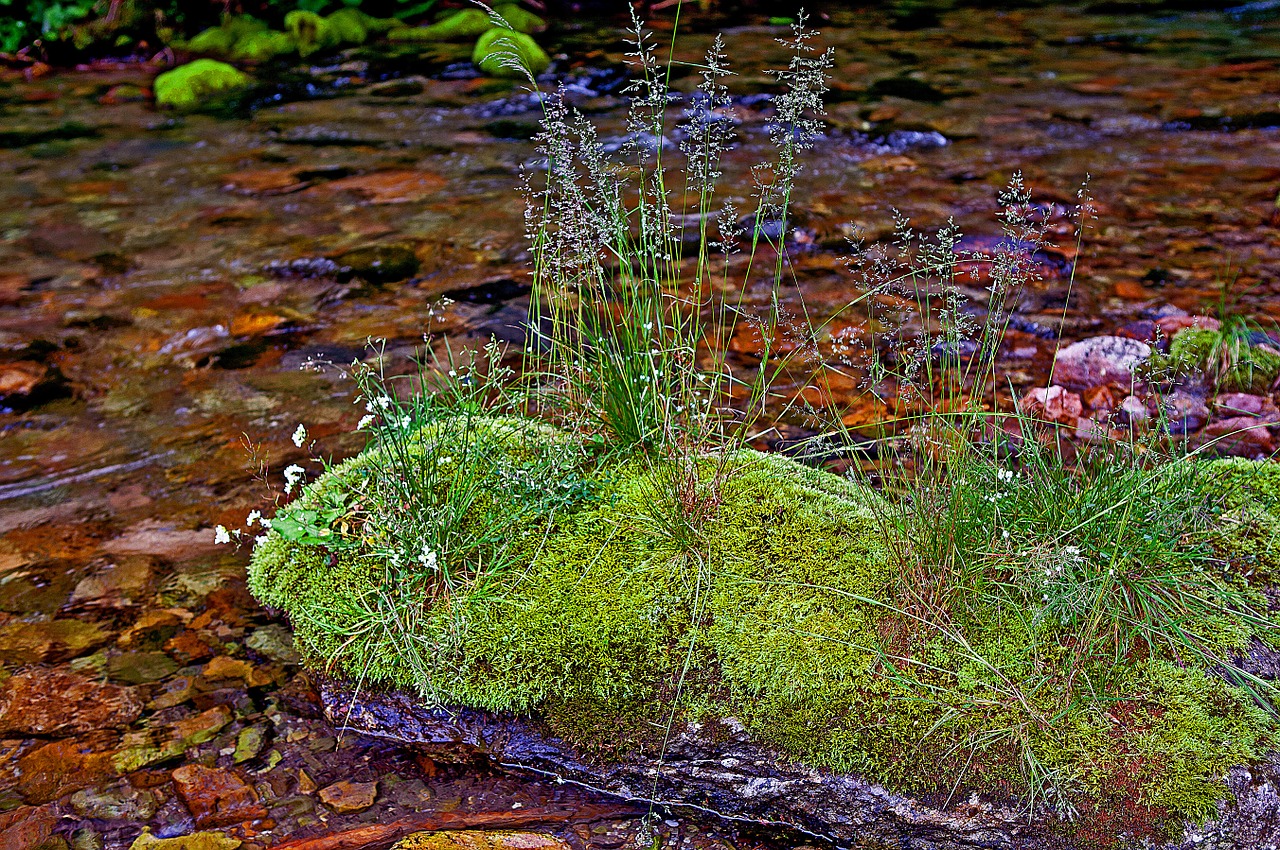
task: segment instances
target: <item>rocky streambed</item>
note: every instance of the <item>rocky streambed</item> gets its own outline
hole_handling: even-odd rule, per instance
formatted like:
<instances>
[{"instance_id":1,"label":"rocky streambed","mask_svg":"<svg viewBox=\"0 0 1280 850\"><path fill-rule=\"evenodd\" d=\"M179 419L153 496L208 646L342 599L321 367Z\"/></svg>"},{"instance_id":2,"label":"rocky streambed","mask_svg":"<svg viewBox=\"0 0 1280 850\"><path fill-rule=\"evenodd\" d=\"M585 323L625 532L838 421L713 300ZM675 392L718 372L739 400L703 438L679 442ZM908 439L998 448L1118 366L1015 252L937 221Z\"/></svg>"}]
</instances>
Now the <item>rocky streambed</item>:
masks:
<instances>
[{"instance_id":1,"label":"rocky streambed","mask_svg":"<svg viewBox=\"0 0 1280 850\"><path fill-rule=\"evenodd\" d=\"M1 693L0 844L17 846L129 848L143 831L165 840L210 831L248 848L311 840L428 815L455 826L514 810L555 814L472 822L542 828L577 846L609 848L661 840L690 847L756 847L797 840L680 810L662 816L596 791L472 762L457 765L388 739L378 727L330 722L282 627L243 590L247 553L213 545L216 524L234 526L278 497L254 475L308 459L289 438L300 421L328 455L356 452L354 390L340 372L376 336L405 364L427 328L473 339L512 334L527 303L521 216L511 188L532 153L533 102L515 87L460 73L438 57L355 52L282 71L278 90L241 115L180 117L155 111L147 93L156 68L124 62L4 77L0 92L0 358L0 661L7 677ZM1170 344L1176 332L1217 322L1224 292L1233 310L1259 318L1280 318L1280 249L1275 216L1280 141L1274 117L1280 25L1265 11L1120 16L1068 9L951 12L926 29L903 31L876 13L835 15L823 31L839 52L830 127L804 179L796 258L813 305L845 303L850 294L839 254L851 220L872 240L888 238L895 207L929 230L954 215L982 248L997 190L1020 168L1058 232L1042 283L1026 294L1000 366L1020 395L1046 384L1056 350L1082 340L1080 375L1028 399L1079 440L1154 413L1148 399L1118 374ZM1275 386L1251 381L1223 393L1189 383L1174 421L1197 441L1250 457L1270 455L1278 438ZM617 30L588 23L548 35L558 74L597 115L621 128ZM756 19L729 34L744 75L735 82L748 136L734 163L753 163L771 112L759 68L776 62L775 29ZM1276 784L1268 769L1229 777L1240 807L1224 810L1221 846L1266 846ZM1067 212L1086 173L1100 209L1077 257ZM592 777L549 755L541 768L590 782ZM744 331L736 353L750 359L760 342ZM784 438L805 436L803 423L784 423ZM696 57L710 36L693 35L687 49ZM1275 340L1250 340L1263 358Z\"/></svg>"}]
</instances>

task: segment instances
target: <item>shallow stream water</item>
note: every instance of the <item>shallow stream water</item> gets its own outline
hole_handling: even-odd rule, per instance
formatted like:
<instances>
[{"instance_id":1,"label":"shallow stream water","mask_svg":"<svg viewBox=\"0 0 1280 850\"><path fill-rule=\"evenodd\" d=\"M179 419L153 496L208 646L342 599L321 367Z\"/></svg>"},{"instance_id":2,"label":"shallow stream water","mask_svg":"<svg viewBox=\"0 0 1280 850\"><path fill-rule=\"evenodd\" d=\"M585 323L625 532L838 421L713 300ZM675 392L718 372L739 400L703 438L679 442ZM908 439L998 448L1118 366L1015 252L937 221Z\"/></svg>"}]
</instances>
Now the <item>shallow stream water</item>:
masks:
<instances>
[{"instance_id":1,"label":"shallow stream water","mask_svg":"<svg viewBox=\"0 0 1280 850\"><path fill-rule=\"evenodd\" d=\"M530 780L433 766L389 745L337 733L319 719L283 629L243 589L247 550L214 545L214 525L241 526L248 512L279 496L279 470L310 455L289 440L301 422L325 457L357 451L355 391L341 371L377 337L405 359L431 329L474 341L509 334L522 315L527 276L518 170L532 163L537 101L510 84L473 77L448 48L397 56L369 47L302 68L265 70L255 102L230 117L161 115L146 100L156 66L104 63L0 82L0 666L33 693L73 706L58 722L0 712L0 836L53 834L49 847L127 847L145 825L161 836L219 827L257 847L426 810L502 810L557 801L582 805L591 795ZM837 50L829 128L810 156L798 195L797 269L813 304L838 304L853 296L838 253L852 221L871 241L889 236L894 208L928 231L953 218L977 239L995 235L995 193L1021 170L1061 241L1055 269L1021 307L1032 327L1041 312L1062 318L1070 263L1077 265L1065 336L1097 334L1168 305L1203 313L1225 299L1251 315L1280 319L1280 9L1257 3L1232 12L1119 17L1073 9L947 12L937 26L901 31L877 13L837 12L821 23L822 40ZM545 37L561 53L553 70L609 134L622 133L620 30L586 23ZM761 71L786 59L763 19L726 30L744 141L730 159L739 172L764 153L771 84ZM608 848L639 841L639 819L621 807L616 817L561 830L569 842ZM679 818L656 827L672 841L749 847L770 839ZM1069 212L1086 177L1098 210L1076 258ZM370 806L333 805L318 791L342 780L379 783ZM1055 341L1027 334L1024 380L1045 369ZM71 701L80 677L122 686L85 704ZM677 51L693 60L711 43L710 26L694 26ZM365 277L393 276L387 283L348 281L339 268L374 261ZM270 463L267 482L256 477L256 461ZM227 787L225 806L203 798ZM442 295L455 303L432 319Z\"/></svg>"}]
</instances>

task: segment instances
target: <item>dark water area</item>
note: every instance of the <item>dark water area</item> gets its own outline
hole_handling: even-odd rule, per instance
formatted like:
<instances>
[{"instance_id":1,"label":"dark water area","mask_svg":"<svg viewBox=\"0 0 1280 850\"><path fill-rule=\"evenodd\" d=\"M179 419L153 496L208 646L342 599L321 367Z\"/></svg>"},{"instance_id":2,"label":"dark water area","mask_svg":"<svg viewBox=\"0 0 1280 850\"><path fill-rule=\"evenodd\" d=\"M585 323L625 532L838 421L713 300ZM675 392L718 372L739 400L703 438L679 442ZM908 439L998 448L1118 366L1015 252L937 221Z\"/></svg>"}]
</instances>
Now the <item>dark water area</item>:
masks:
<instances>
[{"instance_id":1,"label":"dark water area","mask_svg":"<svg viewBox=\"0 0 1280 850\"><path fill-rule=\"evenodd\" d=\"M389 53L371 46L302 67L263 70L252 100L225 116L157 113L146 94L157 68L144 63L105 63L0 81L0 677L0 845L128 848L145 825L160 837L220 828L254 848L431 811L466 812L607 804L586 791L472 769L437 767L391 745L336 731L320 719L286 632L243 589L248 549L214 545L214 526L242 527L250 510L268 510L282 494L280 470L294 463L317 467L289 437L301 422L326 458L360 449L354 429L363 412L342 369L380 338L394 362L406 363L429 330L468 344L512 336L528 301L520 168L533 165L538 101L516 85L477 77L464 66L469 47ZM837 55L828 123L797 189L796 269L811 309L840 305L853 296L841 253L852 222L870 242L889 237L896 208L927 232L955 219L977 246L997 236L995 194L1021 171L1058 243L1041 257L1046 277L1019 304L1020 363L1008 371L1023 386L1046 372L1059 323L1069 341L1170 311L1213 312L1224 298L1258 318L1280 321L1280 6L1258 2L1232 11L1168 11L1149 16L1063 7L945 11L933 26L904 27L887 12L830 11L819 27ZM552 73L610 137L623 134L622 35L608 24L562 24L544 39L558 57ZM726 31L743 138L728 167L740 175L765 154L772 84L762 71L786 60L774 39L787 31L756 19ZM572 847L632 847L653 840L631 808L555 828ZM667 843L755 847L775 840L692 818L669 817L653 827ZM1077 257L1071 211L1086 178L1097 209ZM711 26L696 26L679 40L678 56L693 60L711 44ZM692 72L675 80L686 91L698 81Z\"/></svg>"}]
</instances>

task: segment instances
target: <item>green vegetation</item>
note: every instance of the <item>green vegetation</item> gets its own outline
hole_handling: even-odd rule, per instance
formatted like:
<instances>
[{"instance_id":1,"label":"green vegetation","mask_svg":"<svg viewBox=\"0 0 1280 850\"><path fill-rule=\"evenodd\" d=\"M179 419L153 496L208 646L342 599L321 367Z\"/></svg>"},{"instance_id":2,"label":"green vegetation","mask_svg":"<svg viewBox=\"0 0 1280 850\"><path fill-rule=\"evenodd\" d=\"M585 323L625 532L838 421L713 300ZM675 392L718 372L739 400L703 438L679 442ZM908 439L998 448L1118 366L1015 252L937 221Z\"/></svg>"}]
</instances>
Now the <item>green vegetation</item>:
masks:
<instances>
[{"instance_id":1,"label":"green vegetation","mask_svg":"<svg viewBox=\"0 0 1280 850\"><path fill-rule=\"evenodd\" d=\"M528 189L535 294L518 370L495 341L480 354L437 345L413 376L385 376L380 361L355 365L371 444L360 456L328 468L270 520L250 564L251 591L288 615L307 660L356 681L409 687L435 703L541 713L557 733L605 756L638 751L660 759L672 723L732 716L800 762L859 774L905 792L1013 797L1082 836L1105 815L1103 842L1159 840L1183 821L1213 815L1228 767L1257 760L1276 744L1275 686L1248 674L1238 659L1256 641L1277 642L1266 599L1280 525L1280 475L1270 463L1200 460L1155 427L1094 448L1078 448L1002 394L996 359L1010 311L1036 265L1026 260L1047 234L1018 178L1000 198L1004 240L979 324L957 286L959 233L949 227L929 241L903 226L890 253L855 252L859 298L822 322L787 306L790 198L803 153L816 139L831 54L814 50L802 19L795 27L769 130L776 159L752 171L747 214L719 195L721 153L734 143L723 43L713 44L697 94L675 105L642 26L635 24L627 145L608 150L586 118L550 94L538 143L549 167ZM910 415L883 426L884 458L870 469L818 470L749 447L781 421L826 425L807 450L818 459L855 442L836 405L825 419L805 402L842 370L875 394L891 383ZM731 358L728 340L744 326L762 341L756 358ZM861 332L822 342L835 318L861 317ZM306 472L289 468L285 496ZM764 307L745 293L769 287Z\"/></svg>"},{"instance_id":2,"label":"green vegetation","mask_svg":"<svg viewBox=\"0 0 1280 850\"><path fill-rule=\"evenodd\" d=\"M155 79L154 88L157 105L184 110L189 110L207 106L211 100L241 92L252 84L251 78L230 65L210 59L199 59L161 74Z\"/></svg>"},{"instance_id":3,"label":"green vegetation","mask_svg":"<svg viewBox=\"0 0 1280 850\"><path fill-rule=\"evenodd\" d=\"M546 21L515 3L499 4L491 14L476 8L448 11L430 26L410 26L435 8L436 2L395 2L391 17L375 17L360 9L360 0L295 0L265 3L262 19L246 14L216 16L216 4L205 8L180 3L133 0L109 4L96 0L0 0L0 52L17 50L39 39L56 53L77 50L130 50L134 45L166 43L193 53L233 62L255 64L290 55L305 58L316 53L363 44L372 37L389 35L392 41L472 41L495 29L515 31L513 46L533 66L550 61L527 34L545 29ZM476 51L493 68L490 48Z\"/></svg>"},{"instance_id":4,"label":"green vegetation","mask_svg":"<svg viewBox=\"0 0 1280 850\"><path fill-rule=\"evenodd\" d=\"M1257 331L1239 316L1222 323L1221 329L1187 328L1179 331L1170 342L1170 350L1162 365L1176 375L1204 377L1223 391L1267 394L1280 375L1280 348L1273 344L1255 344L1254 338Z\"/></svg>"}]
</instances>

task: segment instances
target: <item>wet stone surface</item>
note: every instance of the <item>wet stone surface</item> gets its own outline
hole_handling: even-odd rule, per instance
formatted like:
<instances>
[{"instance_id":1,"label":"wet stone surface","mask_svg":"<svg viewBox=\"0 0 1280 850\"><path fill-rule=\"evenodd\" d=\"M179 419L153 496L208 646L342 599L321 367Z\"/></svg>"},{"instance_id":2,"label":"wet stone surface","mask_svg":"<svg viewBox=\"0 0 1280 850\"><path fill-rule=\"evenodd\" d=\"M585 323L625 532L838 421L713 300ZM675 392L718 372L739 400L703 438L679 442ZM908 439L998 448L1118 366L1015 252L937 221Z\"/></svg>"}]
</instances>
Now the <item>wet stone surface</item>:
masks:
<instances>
[{"instance_id":1,"label":"wet stone surface","mask_svg":"<svg viewBox=\"0 0 1280 850\"><path fill-rule=\"evenodd\" d=\"M0 847L265 847L428 812L487 812L613 804L582 790L473 768L439 767L404 749L329 726L283 629L244 590L245 549L214 545L214 526L236 527L281 496L279 470L312 454L289 440L300 421L326 457L356 452L354 390L341 371L377 336L402 366L430 328L464 340L521 339L529 289L517 171L533 161L534 98L514 87L466 74L457 57L406 47L398 58L360 51L281 74L278 90L238 116L161 115L142 96L157 68L107 64L0 82L0 370ZM1016 387L1079 438L1152 420L1152 400L1105 366L1044 391L1057 346L1105 335L1107 351L1158 350L1218 304L1225 266L1243 269L1234 286L1242 312L1280 320L1280 116L1280 23L1275 16L1179 12L1159 17L1113 16L1065 10L958 10L905 30L880 13L836 13L822 30L838 54L829 126L802 179L793 244L811 311L855 298L840 258L852 221L869 242L888 238L895 207L929 230L955 217L979 253L994 246L994 196L1016 170L1023 171L1057 244L1033 258L1044 277L1019 303L1001 363ZM1280 443L1275 389L1216 395L1191 385L1176 394L1178 430L1242 455L1268 454ZM649 823L620 803L614 816L546 828L570 847L727 846L758 847L778 840L691 818ZM548 35L564 55L554 71L615 141L622 135L619 34L587 24ZM726 168L739 176L763 156L771 105L762 68L784 60L762 18L727 33L741 75L732 80L745 138ZM1086 174L1099 211L1077 257L1069 211ZM749 360L766 343L745 326L734 338L734 354ZM694 60L711 40L698 31L680 47ZM268 463L270 488L255 478L257 460ZM767 303L764 288L747 293L747 307ZM849 422L874 414L853 404Z\"/></svg>"}]
</instances>

